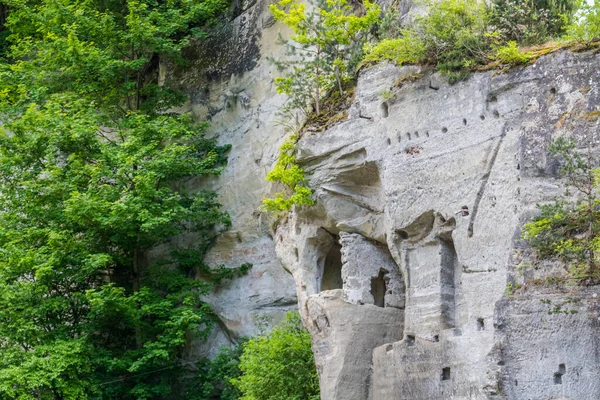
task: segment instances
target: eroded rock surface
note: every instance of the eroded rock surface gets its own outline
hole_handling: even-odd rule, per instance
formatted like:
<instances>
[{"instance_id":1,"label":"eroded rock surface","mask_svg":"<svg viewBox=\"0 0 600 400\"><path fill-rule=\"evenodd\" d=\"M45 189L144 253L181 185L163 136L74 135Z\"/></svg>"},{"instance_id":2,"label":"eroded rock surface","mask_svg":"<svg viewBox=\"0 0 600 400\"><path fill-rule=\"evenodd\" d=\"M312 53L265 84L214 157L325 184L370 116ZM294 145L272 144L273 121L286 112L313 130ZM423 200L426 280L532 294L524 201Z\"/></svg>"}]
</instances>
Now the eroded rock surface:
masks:
<instances>
[{"instance_id":1,"label":"eroded rock surface","mask_svg":"<svg viewBox=\"0 0 600 400\"><path fill-rule=\"evenodd\" d=\"M539 298L528 299L505 297L506 282L514 280L521 224L534 214L536 202L548 201L563 192L557 177L559 162L547 153L548 142L561 133L597 139L598 122L583 117L600 107L598 54L574 54L564 51L544 57L534 65L501 74L491 72L474 74L467 81L449 86L442 77L416 67L377 66L362 72L348 119L322 133L306 133L299 143L299 160L309 174L317 202L315 207L295 210L278 228L275 243L280 262L294 275L301 314L311 333L321 379L322 399L505 399L598 398L595 373L565 353L559 343L569 326L597 335L597 318L593 311L546 319L547 310ZM593 366L597 365L598 344L592 339L579 342ZM563 376L585 370L570 386L553 382L554 372ZM391 89L395 96L386 101L380 93ZM531 323L531 333L523 335ZM543 340L530 338L537 333Z\"/></svg>"},{"instance_id":2,"label":"eroded rock surface","mask_svg":"<svg viewBox=\"0 0 600 400\"><path fill-rule=\"evenodd\" d=\"M231 230L220 236L205 260L208 265L222 265L236 267L249 262L254 266L246 275L223 285L205 298L220 319L208 343L194 343L193 357L213 354L221 345L235 343L241 336L254 336L265 323L267 328L279 322L285 313L297 307L294 282L290 274L283 269L276 256L267 216L258 210L261 201L271 190L264 178L278 154L278 149L285 136L284 128L278 123L277 110L286 98L276 93L273 81L278 74L276 69L266 58L283 52L283 48L277 44L278 33L283 29L274 23L265 0L237 2L233 20L224 24L209 40L201 40L186 50L187 64L181 66L165 65L161 67L162 79L168 80L188 94L190 101L181 111L190 113L199 120L210 120L209 134L217 137L220 144L231 144L232 148L228 155L228 164L220 177L212 182L224 209L231 215L232 225ZM206 182L188 182L191 189L202 187Z\"/></svg>"}]
</instances>

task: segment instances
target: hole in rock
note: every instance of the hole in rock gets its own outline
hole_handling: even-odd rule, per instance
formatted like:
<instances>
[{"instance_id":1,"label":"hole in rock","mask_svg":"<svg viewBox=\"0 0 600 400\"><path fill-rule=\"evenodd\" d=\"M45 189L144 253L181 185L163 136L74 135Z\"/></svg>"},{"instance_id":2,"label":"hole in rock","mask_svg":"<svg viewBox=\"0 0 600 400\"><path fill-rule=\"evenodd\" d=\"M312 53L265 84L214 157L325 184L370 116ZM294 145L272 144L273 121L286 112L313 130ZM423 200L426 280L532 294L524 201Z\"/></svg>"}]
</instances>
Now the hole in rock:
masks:
<instances>
[{"instance_id":1,"label":"hole in rock","mask_svg":"<svg viewBox=\"0 0 600 400\"><path fill-rule=\"evenodd\" d=\"M504 366L505 364L506 363L502 360L498 362L497 365L500 366Z\"/></svg>"},{"instance_id":2,"label":"hole in rock","mask_svg":"<svg viewBox=\"0 0 600 400\"><path fill-rule=\"evenodd\" d=\"M562 374L558 373L555 373L554 376L554 384L558 384L561 385L562 383Z\"/></svg>"},{"instance_id":3,"label":"hole in rock","mask_svg":"<svg viewBox=\"0 0 600 400\"><path fill-rule=\"evenodd\" d=\"M478 318L477 321L477 330L480 331L484 330L485 328L485 323L483 318Z\"/></svg>"},{"instance_id":4,"label":"hole in rock","mask_svg":"<svg viewBox=\"0 0 600 400\"><path fill-rule=\"evenodd\" d=\"M562 377L566 372L566 365L564 364L559 364L559 370L554 375L554 384L562 384Z\"/></svg>"},{"instance_id":5,"label":"hole in rock","mask_svg":"<svg viewBox=\"0 0 600 400\"><path fill-rule=\"evenodd\" d=\"M514 382L516 387L517 385L518 387L518 380L516 380Z\"/></svg>"},{"instance_id":6,"label":"hole in rock","mask_svg":"<svg viewBox=\"0 0 600 400\"><path fill-rule=\"evenodd\" d=\"M500 116L499 112L497 111L499 110L494 110L493 114L495 118L499 118Z\"/></svg>"},{"instance_id":7,"label":"hole in rock","mask_svg":"<svg viewBox=\"0 0 600 400\"><path fill-rule=\"evenodd\" d=\"M462 122L464 123L462 124L466 126L467 124L467 119L465 118L463 118Z\"/></svg>"},{"instance_id":8,"label":"hole in rock","mask_svg":"<svg viewBox=\"0 0 600 400\"><path fill-rule=\"evenodd\" d=\"M415 138L419 138L419 132L417 131L416 130L414 134Z\"/></svg>"},{"instance_id":9,"label":"hole in rock","mask_svg":"<svg viewBox=\"0 0 600 400\"><path fill-rule=\"evenodd\" d=\"M407 335L405 340L407 344L407 346L413 346L415 343L415 335Z\"/></svg>"},{"instance_id":10,"label":"hole in rock","mask_svg":"<svg viewBox=\"0 0 600 400\"><path fill-rule=\"evenodd\" d=\"M398 230L397 233L398 237L403 240L405 240L409 238L409 233L403 230Z\"/></svg>"},{"instance_id":11,"label":"hole in rock","mask_svg":"<svg viewBox=\"0 0 600 400\"><path fill-rule=\"evenodd\" d=\"M379 273L377 277L371 277L371 293L373 297L374 301L374 305L381 307L385 307L385 294L387 289L385 279L385 275L387 271L380 269Z\"/></svg>"},{"instance_id":12,"label":"hole in rock","mask_svg":"<svg viewBox=\"0 0 600 400\"><path fill-rule=\"evenodd\" d=\"M446 367L442 369L442 377L441 375L442 381L445 381L450 380L451 376L451 369L448 367Z\"/></svg>"},{"instance_id":13,"label":"hole in rock","mask_svg":"<svg viewBox=\"0 0 600 400\"><path fill-rule=\"evenodd\" d=\"M389 114L389 107L387 103L388 102L384 102L383 104L382 102L380 109L381 107L381 114L383 118L387 118Z\"/></svg>"},{"instance_id":14,"label":"hole in rock","mask_svg":"<svg viewBox=\"0 0 600 400\"><path fill-rule=\"evenodd\" d=\"M410 133L406 133L407 139L409 140L413 139L411 137L411 134Z\"/></svg>"},{"instance_id":15,"label":"hole in rock","mask_svg":"<svg viewBox=\"0 0 600 400\"><path fill-rule=\"evenodd\" d=\"M433 337L433 341L437 343L438 341L439 343L439 335L434 335Z\"/></svg>"},{"instance_id":16,"label":"hole in rock","mask_svg":"<svg viewBox=\"0 0 600 400\"><path fill-rule=\"evenodd\" d=\"M343 288L342 271L341 246L337 239L329 251L325 259L323 270L321 289L323 291Z\"/></svg>"},{"instance_id":17,"label":"hole in rock","mask_svg":"<svg viewBox=\"0 0 600 400\"><path fill-rule=\"evenodd\" d=\"M445 127L442 128L442 133L447 133L448 131L449 130Z\"/></svg>"},{"instance_id":18,"label":"hole in rock","mask_svg":"<svg viewBox=\"0 0 600 400\"><path fill-rule=\"evenodd\" d=\"M480 114L480 118L482 121L485 120L485 115L482 114L481 116Z\"/></svg>"},{"instance_id":19,"label":"hole in rock","mask_svg":"<svg viewBox=\"0 0 600 400\"><path fill-rule=\"evenodd\" d=\"M390 145L391 145L391 140L389 137L387 140L387 144Z\"/></svg>"},{"instance_id":20,"label":"hole in rock","mask_svg":"<svg viewBox=\"0 0 600 400\"><path fill-rule=\"evenodd\" d=\"M550 89L550 93L553 95L555 95L557 91L556 88L555 89L554 87Z\"/></svg>"},{"instance_id":21,"label":"hole in rock","mask_svg":"<svg viewBox=\"0 0 600 400\"><path fill-rule=\"evenodd\" d=\"M299 253L298 248L294 248L295 258L296 256L296 261L300 260L299 259Z\"/></svg>"},{"instance_id":22,"label":"hole in rock","mask_svg":"<svg viewBox=\"0 0 600 400\"><path fill-rule=\"evenodd\" d=\"M491 103L496 103L498 100L497 96L492 96L489 101Z\"/></svg>"},{"instance_id":23,"label":"hole in rock","mask_svg":"<svg viewBox=\"0 0 600 400\"><path fill-rule=\"evenodd\" d=\"M426 133L426 137L429 137L430 136L428 130Z\"/></svg>"}]
</instances>

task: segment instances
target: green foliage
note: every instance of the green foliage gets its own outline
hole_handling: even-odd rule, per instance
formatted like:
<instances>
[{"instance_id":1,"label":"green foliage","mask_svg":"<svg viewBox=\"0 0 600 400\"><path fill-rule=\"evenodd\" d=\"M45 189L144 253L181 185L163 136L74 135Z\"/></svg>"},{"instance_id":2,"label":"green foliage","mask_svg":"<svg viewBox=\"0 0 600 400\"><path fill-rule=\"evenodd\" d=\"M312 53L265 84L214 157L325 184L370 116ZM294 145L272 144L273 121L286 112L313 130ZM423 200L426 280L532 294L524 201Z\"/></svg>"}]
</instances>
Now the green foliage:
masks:
<instances>
[{"instance_id":1,"label":"green foliage","mask_svg":"<svg viewBox=\"0 0 600 400\"><path fill-rule=\"evenodd\" d=\"M575 299L567 296L566 300L559 303L554 303L549 299L539 299L542 303L548 306L548 315L555 315L559 314L570 315L577 314L578 310L573 308L567 309L566 306L571 306L579 302L579 299Z\"/></svg>"},{"instance_id":2,"label":"green foliage","mask_svg":"<svg viewBox=\"0 0 600 400\"><path fill-rule=\"evenodd\" d=\"M600 200L598 196L598 179L599 171L595 169L594 160L588 147L587 154L577 150L577 144L574 140L560 137L551 144L549 151L562 160L561 172L566 180L567 187L575 191L575 201L568 191L565 198L557 200L554 204L542 205L538 206L540 214L524 226L523 236L536 251L537 256L542 259L558 259L570 265L570 277L578 281L586 280L597 281L600 276L598 265L600 252Z\"/></svg>"},{"instance_id":3,"label":"green foliage","mask_svg":"<svg viewBox=\"0 0 600 400\"><path fill-rule=\"evenodd\" d=\"M390 61L400 66L407 64L415 64L425 59L425 55L426 49L424 41L413 32L408 30L403 30L402 37L391 39L384 39L376 45L366 44L364 48L365 53L364 62L380 62L385 60Z\"/></svg>"},{"instance_id":4,"label":"green foliage","mask_svg":"<svg viewBox=\"0 0 600 400\"><path fill-rule=\"evenodd\" d=\"M298 165L296 157L296 144L298 139L297 135L291 135L283 144L280 148L280 152L277 161L267 176L268 181L281 183L286 187L286 191L278 192L274 198L267 198L263 199L263 206L266 211L277 213L290 210L294 205L303 206L312 206L314 202L311 197L312 193L311 189L306 186L305 174L300 165Z\"/></svg>"},{"instance_id":5,"label":"green foliage","mask_svg":"<svg viewBox=\"0 0 600 400\"><path fill-rule=\"evenodd\" d=\"M0 193L0 398L49 399L65 398L144 399L171 397L189 374L183 364L186 342L208 335L215 317L201 298L212 286L247 269L211 269L201 261L220 229L229 225L229 217L220 210L214 191L186 191L187 180L220 174L228 148L204 137L205 124L195 124L191 118L164 112L185 100L181 95L155 82L159 58L178 59L181 48L226 6L220 1L189 2L184 0L142 3L126 0L108 2L84 1L6 0L11 9L6 24L11 33L11 63L0 63ZM175 250L160 257L148 253L163 244ZM185 233L186 241L176 239Z\"/></svg>"},{"instance_id":6,"label":"green foliage","mask_svg":"<svg viewBox=\"0 0 600 400\"><path fill-rule=\"evenodd\" d=\"M474 65L487 63L491 48L496 41L493 33L488 32L486 10L483 4L476 0L442 0L440 1L428 1L429 11L427 15L418 18L411 29L402 30L399 38L383 40L375 46L366 47L366 61L389 60L398 64L422 62L429 62L434 64L454 82L466 76Z\"/></svg>"},{"instance_id":7,"label":"green foliage","mask_svg":"<svg viewBox=\"0 0 600 400\"><path fill-rule=\"evenodd\" d=\"M577 13L570 24L566 28L566 38L568 39L584 41L588 41L588 42L600 39L600 1L595 0L590 2L586 1L581 1Z\"/></svg>"},{"instance_id":8,"label":"green foliage","mask_svg":"<svg viewBox=\"0 0 600 400\"><path fill-rule=\"evenodd\" d=\"M336 84L339 91L343 93L343 82L354 74L349 65L354 53L362 48L362 44L371 28L377 22L380 12L380 7L368 1L364 1L364 16L357 16L346 0L319 0L309 4L293 0L282 0L270 6L275 19L292 29L293 33L289 40L283 41L291 60L274 60L280 69L285 72L285 76L277 78L275 82L278 92L289 96L289 102L284 111L299 109L308 114L314 105L317 115L321 110L321 100Z\"/></svg>"},{"instance_id":9,"label":"green foliage","mask_svg":"<svg viewBox=\"0 0 600 400\"><path fill-rule=\"evenodd\" d=\"M514 65L528 62L532 56L519 50L519 44L535 44L561 34L564 30L563 25L572 20L578 2L574 0L516 1L510 0L495 0L486 6L485 2L474 0L426 0L429 14L417 18L410 29L392 29L388 27L389 21L381 24L386 27L383 39L375 45L368 44L364 46L366 62L391 61L399 65L417 63L432 63L443 73L447 75L451 83L464 79L474 67L486 65L493 58L503 63ZM600 14L589 11L595 6L585 5L587 20L583 17L576 19L579 25L573 24L569 30L576 37L594 37L598 34L584 34L585 28L590 33L593 29L593 19Z\"/></svg>"},{"instance_id":10,"label":"green foliage","mask_svg":"<svg viewBox=\"0 0 600 400\"><path fill-rule=\"evenodd\" d=\"M400 26L398 22L399 18L399 13L397 9L393 7L390 7L382 10L380 19L377 25L377 37L379 40L396 38L400 36Z\"/></svg>"},{"instance_id":11,"label":"green foliage","mask_svg":"<svg viewBox=\"0 0 600 400\"><path fill-rule=\"evenodd\" d=\"M510 296L512 295L523 286L519 285L521 284L509 282L506 287L505 290L505 294L506 296Z\"/></svg>"},{"instance_id":12,"label":"green foliage","mask_svg":"<svg viewBox=\"0 0 600 400\"><path fill-rule=\"evenodd\" d=\"M310 335L301 325L300 318L296 311L288 314L281 325L273 330L270 334L252 339L245 344L240 364L241 376L233 380L233 384L243 393L241 400L319 400L319 390L318 377L313 358Z\"/></svg>"},{"instance_id":13,"label":"green foliage","mask_svg":"<svg viewBox=\"0 0 600 400\"><path fill-rule=\"evenodd\" d=\"M511 0L493 0L490 4L489 8L490 22L494 29L498 31L504 41L515 41L519 43L529 45L543 42L549 38L561 36L564 32L564 27L571 19L578 6L579 0L537 0L533 1Z\"/></svg>"},{"instance_id":14,"label":"green foliage","mask_svg":"<svg viewBox=\"0 0 600 400\"><path fill-rule=\"evenodd\" d=\"M233 347L223 346L212 360L206 359L199 363L199 371L194 378L190 380L191 384L186 387L186 393L188 397L197 400L211 400L215 399L226 400L238 400L241 396L241 392L232 384L232 380L238 378L241 374L239 366L243 348L242 344L238 344Z\"/></svg>"},{"instance_id":15,"label":"green foliage","mask_svg":"<svg viewBox=\"0 0 600 400\"><path fill-rule=\"evenodd\" d=\"M505 64L517 65L526 63L530 61L531 57L529 54L521 51L518 45L515 41L509 41L506 45L498 47L496 50L495 59Z\"/></svg>"}]
</instances>

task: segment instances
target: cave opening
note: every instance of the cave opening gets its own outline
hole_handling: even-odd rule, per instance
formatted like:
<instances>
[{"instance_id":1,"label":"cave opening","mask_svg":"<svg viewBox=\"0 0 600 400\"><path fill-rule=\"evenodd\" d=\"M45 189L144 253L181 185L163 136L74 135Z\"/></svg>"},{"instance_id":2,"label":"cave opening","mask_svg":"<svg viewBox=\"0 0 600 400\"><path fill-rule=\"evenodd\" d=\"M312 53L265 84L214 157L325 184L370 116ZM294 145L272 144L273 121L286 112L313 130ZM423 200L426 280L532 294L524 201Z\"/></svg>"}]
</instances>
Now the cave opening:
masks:
<instances>
[{"instance_id":1,"label":"cave opening","mask_svg":"<svg viewBox=\"0 0 600 400\"><path fill-rule=\"evenodd\" d=\"M385 276L389 272L383 269L380 269L378 276L371 278L371 293L373 297L374 301L374 305L378 307L385 307L385 295L387 290L387 286Z\"/></svg>"},{"instance_id":2,"label":"cave opening","mask_svg":"<svg viewBox=\"0 0 600 400\"><path fill-rule=\"evenodd\" d=\"M325 258L322 277L321 287L321 291L323 291L343 288L342 269L342 263L341 246L339 242L339 238L336 237L334 243Z\"/></svg>"}]
</instances>

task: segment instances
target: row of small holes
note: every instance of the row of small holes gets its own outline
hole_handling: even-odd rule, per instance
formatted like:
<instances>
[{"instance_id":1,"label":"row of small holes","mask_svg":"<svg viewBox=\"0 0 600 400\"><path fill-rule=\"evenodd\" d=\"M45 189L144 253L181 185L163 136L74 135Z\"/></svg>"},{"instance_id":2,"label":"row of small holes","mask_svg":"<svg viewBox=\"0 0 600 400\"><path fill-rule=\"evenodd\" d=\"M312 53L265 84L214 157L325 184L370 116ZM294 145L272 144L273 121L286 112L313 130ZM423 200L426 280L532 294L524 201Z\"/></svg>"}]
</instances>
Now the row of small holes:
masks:
<instances>
[{"instance_id":1,"label":"row of small holes","mask_svg":"<svg viewBox=\"0 0 600 400\"><path fill-rule=\"evenodd\" d=\"M417 140L420 136L418 131L415 131L413 135L409 132L406 133L406 139L410 141L411 140L412 140L414 135L415 140L416 138ZM495 118L499 118L500 116L499 111L495 110L494 109L493 114ZM445 134L449 131L447 127L442 127L441 132ZM465 119L464 117L462 121L465 126L469 123L468 122L466 118ZM484 119L485 121L485 115L481 114L479 118L483 121ZM398 142L402 142L402 135L398 135ZM425 134L429 139L430 135L428 131ZM392 140L388 139L388 145L391 145L391 141Z\"/></svg>"}]
</instances>

